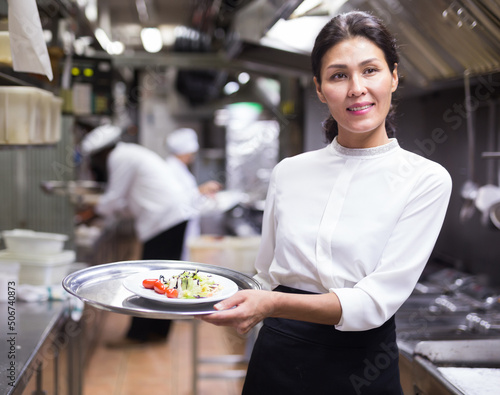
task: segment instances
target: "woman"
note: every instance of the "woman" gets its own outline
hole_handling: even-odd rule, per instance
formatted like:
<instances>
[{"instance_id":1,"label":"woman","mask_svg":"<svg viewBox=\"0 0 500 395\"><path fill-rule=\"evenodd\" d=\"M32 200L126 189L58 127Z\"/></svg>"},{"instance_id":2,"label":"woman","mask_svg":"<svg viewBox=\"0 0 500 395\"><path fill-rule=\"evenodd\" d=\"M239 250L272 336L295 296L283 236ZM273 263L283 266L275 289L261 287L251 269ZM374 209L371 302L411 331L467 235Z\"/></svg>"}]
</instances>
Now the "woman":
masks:
<instances>
[{"instance_id":1,"label":"woman","mask_svg":"<svg viewBox=\"0 0 500 395\"><path fill-rule=\"evenodd\" d=\"M318 35L312 54L314 81L319 99L328 106L332 117L324 124L329 145L322 149L282 160L273 171L265 209L262 242L256 262L257 278L268 290L249 290L241 291L216 305L217 312L201 318L216 325L232 325L243 334L263 319L263 324L252 354L244 387L243 394L401 394L394 318L394 314L411 293L431 253L443 222L451 191L451 179L445 169L437 164L400 148L396 139L387 137L394 132L391 120L391 98L398 85L398 56L395 41L379 20L367 13L354 12L334 17Z\"/></svg>"}]
</instances>

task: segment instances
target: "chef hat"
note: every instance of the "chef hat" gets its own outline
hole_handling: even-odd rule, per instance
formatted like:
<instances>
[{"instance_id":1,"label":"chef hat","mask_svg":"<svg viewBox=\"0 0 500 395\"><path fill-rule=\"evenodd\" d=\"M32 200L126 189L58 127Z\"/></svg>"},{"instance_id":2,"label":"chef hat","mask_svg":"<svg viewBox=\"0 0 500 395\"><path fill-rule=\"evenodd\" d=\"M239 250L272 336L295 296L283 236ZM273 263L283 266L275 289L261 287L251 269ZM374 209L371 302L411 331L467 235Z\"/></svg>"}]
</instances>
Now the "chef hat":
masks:
<instances>
[{"instance_id":1,"label":"chef hat","mask_svg":"<svg viewBox=\"0 0 500 395\"><path fill-rule=\"evenodd\" d=\"M192 129L188 128L181 128L169 134L166 139L166 145L168 149L172 154L176 155L180 155L190 153L194 153L198 151L199 147L198 140L196 132Z\"/></svg>"},{"instance_id":2,"label":"chef hat","mask_svg":"<svg viewBox=\"0 0 500 395\"><path fill-rule=\"evenodd\" d=\"M122 131L120 127L111 125L104 125L96 128L89 132L83 139L81 145L81 150L83 155L92 155L96 153L117 143L120 139Z\"/></svg>"}]
</instances>

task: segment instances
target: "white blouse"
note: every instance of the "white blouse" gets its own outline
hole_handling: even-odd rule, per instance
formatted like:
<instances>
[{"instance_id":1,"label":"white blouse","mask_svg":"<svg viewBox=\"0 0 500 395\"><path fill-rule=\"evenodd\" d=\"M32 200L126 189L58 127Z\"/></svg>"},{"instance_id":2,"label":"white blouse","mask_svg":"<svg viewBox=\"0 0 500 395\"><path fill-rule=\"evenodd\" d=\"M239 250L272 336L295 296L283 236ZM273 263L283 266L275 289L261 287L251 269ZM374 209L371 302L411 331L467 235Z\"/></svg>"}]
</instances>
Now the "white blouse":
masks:
<instances>
[{"instance_id":1,"label":"white blouse","mask_svg":"<svg viewBox=\"0 0 500 395\"><path fill-rule=\"evenodd\" d=\"M133 216L138 237L142 241L146 241L166 230L182 222L190 219L193 215L193 209L187 204L183 190L174 177L168 177L169 169L163 158L154 152L142 146L136 144L120 142L109 155L107 166L109 174L109 178L105 194L100 199L95 211L102 215L111 215L123 212L128 212Z\"/></svg>"},{"instance_id":2,"label":"white blouse","mask_svg":"<svg viewBox=\"0 0 500 395\"><path fill-rule=\"evenodd\" d=\"M342 307L342 317L336 329L344 331L360 331L378 327L391 317L410 295L423 270L435 244L444 220L451 192L451 179L447 171L440 165L401 148L395 138L383 146L364 149L350 149L340 146L335 140L325 148L284 159L274 169L269 188L263 220L262 241L256 262L257 278L267 290L283 285L317 293L336 292Z\"/></svg>"}]
</instances>

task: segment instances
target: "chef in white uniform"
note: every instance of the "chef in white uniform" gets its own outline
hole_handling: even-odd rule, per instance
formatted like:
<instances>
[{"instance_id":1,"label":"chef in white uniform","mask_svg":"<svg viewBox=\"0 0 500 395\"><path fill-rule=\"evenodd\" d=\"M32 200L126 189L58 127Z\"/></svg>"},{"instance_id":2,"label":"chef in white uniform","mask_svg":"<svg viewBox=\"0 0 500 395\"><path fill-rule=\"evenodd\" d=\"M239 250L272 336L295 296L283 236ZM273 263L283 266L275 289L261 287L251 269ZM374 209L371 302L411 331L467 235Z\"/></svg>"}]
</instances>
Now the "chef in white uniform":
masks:
<instances>
[{"instance_id":1,"label":"chef in white uniform","mask_svg":"<svg viewBox=\"0 0 500 395\"><path fill-rule=\"evenodd\" d=\"M168 179L174 178L181 187L183 199L189 204L192 209L192 214L186 229L185 236L184 247L182 257L183 260L189 260L187 244L188 240L200 236L200 212L204 199L211 198L221 189L221 184L214 179L198 185L196 178L190 170L189 167L194 161L199 148L197 133L193 129L187 128L182 128L174 131L169 134L166 139L166 147L169 153L166 159L168 167Z\"/></svg>"},{"instance_id":2,"label":"chef in white uniform","mask_svg":"<svg viewBox=\"0 0 500 395\"><path fill-rule=\"evenodd\" d=\"M105 193L100 197L93 210L98 214L105 217L116 216L125 213L133 217L136 233L143 245L141 259L146 260L156 259L169 260L180 260L183 247L184 236L188 221L193 213L183 196L183 190L174 177L168 177L169 169L163 158L156 153L138 144L121 142L121 128L109 125L96 128L86 135L81 144L82 154L89 158L91 168L97 180L106 183ZM157 320L134 317L125 339L113 342L112 346L123 346L150 341L162 341L167 337L170 326L170 320Z\"/></svg>"}]
</instances>

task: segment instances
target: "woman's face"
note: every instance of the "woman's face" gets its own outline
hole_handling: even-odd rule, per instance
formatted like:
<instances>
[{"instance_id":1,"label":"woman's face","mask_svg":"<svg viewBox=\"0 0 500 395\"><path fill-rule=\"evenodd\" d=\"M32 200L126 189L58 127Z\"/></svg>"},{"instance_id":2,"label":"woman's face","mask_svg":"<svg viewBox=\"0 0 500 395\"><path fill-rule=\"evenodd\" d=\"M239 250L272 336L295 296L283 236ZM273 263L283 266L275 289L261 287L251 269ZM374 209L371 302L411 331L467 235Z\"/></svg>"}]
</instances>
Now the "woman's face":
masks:
<instances>
[{"instance_id":1,"label":"woman's face","mask_svg":"<svg viewBox=\"0 0 500 395\"><path fill-rule=\"evenodd\" d=\"M340 42L326 52L322 60L321 77L321 83L314 77L318 98L327 105L331 114L338 124L339 134L339 140L355 139L363 134L387 138L385 127L385 119L390 108L392 94L396 89L398 84L397 69L396 64L393 72L390 71L382 50L368 39L361 37L356 37Z\"/></svg>"}]
</instances>

